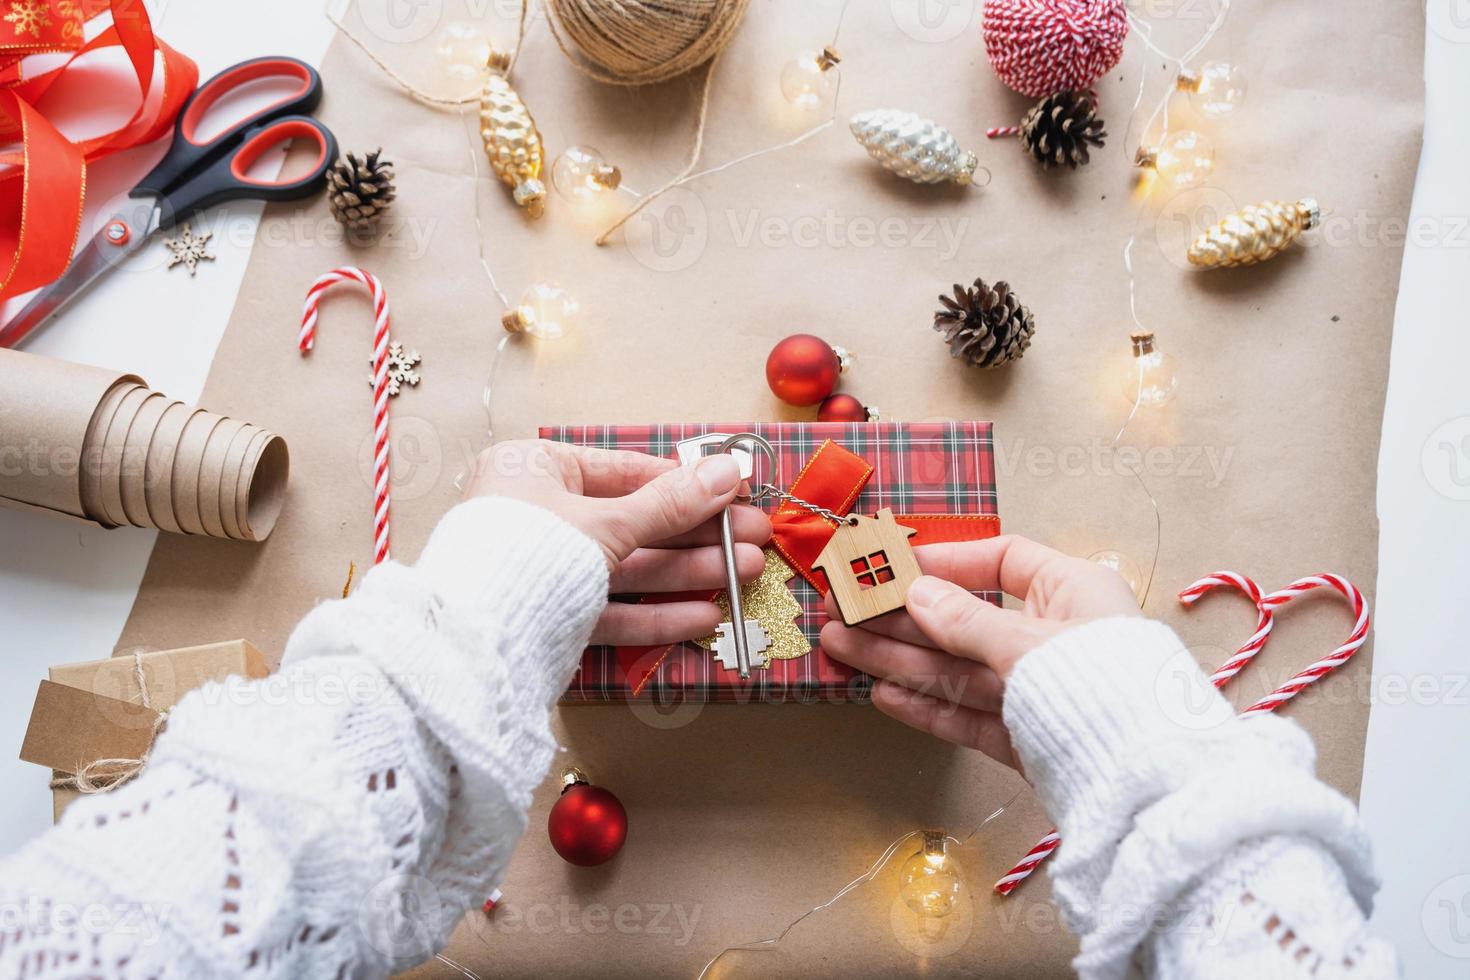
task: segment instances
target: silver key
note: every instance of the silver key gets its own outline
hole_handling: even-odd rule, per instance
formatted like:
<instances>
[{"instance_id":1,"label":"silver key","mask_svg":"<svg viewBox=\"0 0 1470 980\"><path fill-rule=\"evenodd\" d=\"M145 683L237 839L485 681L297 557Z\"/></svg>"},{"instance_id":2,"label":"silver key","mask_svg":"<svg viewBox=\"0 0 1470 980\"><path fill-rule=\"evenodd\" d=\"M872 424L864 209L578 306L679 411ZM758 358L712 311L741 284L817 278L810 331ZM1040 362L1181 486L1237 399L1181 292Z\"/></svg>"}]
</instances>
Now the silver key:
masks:
<instances>
[{"instance_id":1,"label":"silver key","mask_svg":"<svg viewBox=\"0 0 1470 980\"><path fill-rule=\"evenodd\" d=\"M716 655L726 669L735 668L742 679L749 677L753 660L752 652L759 657L769 645L769 638L756 620L745 620L736 565L731 509L727 507L720 516L721 542L727 580L727 594L731 617L717 628ZM754 453L737 445L730 445L731 440L739 438L759 440L770 456L769 444L750 434L739 436L717 433L680 441L675 449L682 464L692 465L711 452L728 451L737 462L741 480L751 480L754 475ZM770 659L765 656L757 666L767 667ZM731 663L732 646L734 656Z\"/></svg>"},{"instance_id":2,"label":"silver key","mask_svg":"<svg viewBox=\"0 0 1470 980\"><path fill-rule=\"evenodd\" d=\"M732 622L725 622L717 625L714 643L711 648L717 660L724 669L739 669L739 653L737 648L736 637L740 635L739 631L734 630ZM770 658L765 652L769 646L769 637L757 619L745 620L744 636L746 638L751 667L766 668L770 663Z\"/></svg>"}]
</instances>

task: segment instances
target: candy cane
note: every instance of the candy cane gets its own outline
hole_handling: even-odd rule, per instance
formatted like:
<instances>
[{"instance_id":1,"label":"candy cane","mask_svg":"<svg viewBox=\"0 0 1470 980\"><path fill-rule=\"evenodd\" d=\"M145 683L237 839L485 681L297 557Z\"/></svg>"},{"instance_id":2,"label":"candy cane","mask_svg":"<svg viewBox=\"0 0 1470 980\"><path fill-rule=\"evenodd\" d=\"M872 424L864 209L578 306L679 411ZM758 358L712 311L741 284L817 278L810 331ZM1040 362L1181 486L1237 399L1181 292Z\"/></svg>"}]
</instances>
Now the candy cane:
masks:
<instances>
[{"instance_id":1,"label":"candy cane","mask_svg":"<svg viewBox=\"0 0 1470 980\"><path fill-rule=\"evenodd\" d=\"M1250 578L1235 572L1221 571L1199 580L1179 593L1180 602L1190 607L1212 589L1232 586L1249 596L1258 609L1257 629L1243 646L1210 676L1210 681L1219 689L1240 672L1264 647L1274 625L1275 610L1311 590L1325 586L1337 590L1352 603L1355 618L1354 628L1348 640L1326 657L1301 671L1272 693L1242 710L1241 715L1274 711L1306 688L1349 660L1365 643L1370 623L1369 611L1360 591L1342 576L1326 573L1301 579L1279 591L1265 596ZM993 886L996 893L1007 896L1056 850L1061 840L1054 828Z\"/></svg>"},{"instance_id":2,"label":"candy cane","mask_svg":"<svg viewBox=\"0 0 1470 980\"><path fill-rule=\"evenodd\" d=\"M1243 714L1272 711L1289 701L1306 688L1348 661L1365 644L1370 624L1370 616L1367 604L1359 590L1350 582L1340 576L1328 572L1298 580L1281 590L1265 597L1262 606L1273 609L1289 602L1306 592L1325 586L1336 590L1352 604L1355 617L1354 628L1349 638L1326 657L1309 666L1294 676L1275 691L1244 709Z\"/></svg>"},{"instance_id":3,"label":"candy cane","mask_svg":"<svg viewBox=\"0 0 1470 980\"><path fill-rule=\"evenodd\" d=\"M319 298L329 287L342 282L356 282L366 287L371 293L375 318L373 342L373 378L374 392L373 421L375 446L374 465L374 565L389 559L390 466L388 416L388 359L390 315L387 297L379 280L370 273L353 266L343 266L321 276L312 283L306 295L298 344L303 355L314 347Z\"/></svg>"}]
</instances>

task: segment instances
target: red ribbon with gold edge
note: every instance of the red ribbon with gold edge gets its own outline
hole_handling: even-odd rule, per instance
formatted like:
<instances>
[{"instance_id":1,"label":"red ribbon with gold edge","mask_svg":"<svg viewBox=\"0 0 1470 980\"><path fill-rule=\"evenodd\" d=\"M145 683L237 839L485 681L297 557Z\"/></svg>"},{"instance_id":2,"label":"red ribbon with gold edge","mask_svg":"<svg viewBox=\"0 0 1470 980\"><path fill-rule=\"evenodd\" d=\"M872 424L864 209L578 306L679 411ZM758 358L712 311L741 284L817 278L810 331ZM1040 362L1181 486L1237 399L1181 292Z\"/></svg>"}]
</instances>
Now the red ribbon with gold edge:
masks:
<instances>
[{"instance_id":1,"label":"red ribbon with gold edge","mask_svg":"<svg viewBox=\"0 0 1470 980\"><path fill-rule=\"evenodd\" d=\"M872 464L828 439L815 451L788 491L805 501L843 516L848 513L873 474ZM824 574L811 567L836 530L829 521L794 503L786 502L772 516L772 544L788 564L824 596L830 591ZM919 531L909 542L915 546L939 543L977 540L996 536L999 532L999 518L993 515L895 515L895 521ZM634 697L643 690L675 645L619 647L615 650L616 662ZM708 590L643 597L639 602L711 601L723 590Z\"/></svg>"},{"instance_id":2,"label":"red ribbon with gold edge","mask_svg":"<svg viewBox=\"0 0 1470 980\"><path fill-rule=\"evenodd\" d=\"M20 149L0 152L0 300L43 286L62 275L70 261L81 229L88 162L158 139L168 133L180 109L197 85L198 71L194 62L156 38L142 0L8 0L9 14L0 14L0 140L21 143ZM84 56L111 46L125 49L139 90L138 107L128 121L112 131L74 142L62 134L38 106L43 96L67 75L97 88L112 81L79 76L110 74L105 66L78 64ZM27 78L23 59L32 54L70 51L72 55L58 67ZM88 42L84 37L83 23L110 10L113 23ZM161 97L151 106L149 96L161 59Z\"/></svg>"}]
</instances>

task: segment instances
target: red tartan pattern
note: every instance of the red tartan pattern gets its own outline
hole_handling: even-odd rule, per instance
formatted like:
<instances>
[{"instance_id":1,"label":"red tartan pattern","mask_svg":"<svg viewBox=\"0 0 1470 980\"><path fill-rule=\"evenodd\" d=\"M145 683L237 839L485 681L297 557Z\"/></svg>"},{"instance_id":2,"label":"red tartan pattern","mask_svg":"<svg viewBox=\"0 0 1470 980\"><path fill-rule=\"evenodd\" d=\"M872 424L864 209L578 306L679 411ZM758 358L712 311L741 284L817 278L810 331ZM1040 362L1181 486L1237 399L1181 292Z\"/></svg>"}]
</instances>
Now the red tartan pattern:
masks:
<instances>
[{"instance_id":1,"label":"red tartan pattern","mask_svg":"<svg viewBox=\"0 0 1470 980\"><path fill-rule=\"evenodd\" d=\"M991 423L985 422L954 423L700 423L606 426L556 426L540 428L540 437L590 447L636 451L673 459L678 441L715 432L754 432L770 440L777 455L777 485L787 489L815 450L828 438L872 463L875 473L857 499L853 512L870 514L885 506L900 514L998 514ZM685 702L867 702L872 682L868 677L826 657L815 642L826 619L821 595L798 575L789 583L802 612L796 621L814 649L796 660L772 661L770 669L756 670L746 682L718 666L709 652L691 643L675 647L637 698L631 697L610 647L589 647L563 703L648 701L664 705ZM770 479L758 460L756 479Z\"/></svg>"}]
</instances>

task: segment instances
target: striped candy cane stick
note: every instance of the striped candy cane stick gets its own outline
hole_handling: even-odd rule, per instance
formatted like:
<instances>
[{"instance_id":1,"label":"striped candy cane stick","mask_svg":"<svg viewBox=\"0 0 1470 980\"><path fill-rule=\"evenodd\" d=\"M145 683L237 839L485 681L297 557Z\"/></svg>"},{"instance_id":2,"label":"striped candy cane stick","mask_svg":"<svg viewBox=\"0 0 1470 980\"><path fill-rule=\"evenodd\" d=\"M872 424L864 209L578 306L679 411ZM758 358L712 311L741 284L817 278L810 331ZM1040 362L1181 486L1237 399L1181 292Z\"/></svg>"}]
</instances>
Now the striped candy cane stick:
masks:
<instances>
[{"instance_id":1,"label":"striped candy cane stick","mask_svg":"<svg viewBox=\"0 0 1470 980\"><path fill-rule=\"evenodd\" d=\"M388 301L380 281L370 273L353 266L344 266L322 275L312 283L306 295L298 344L303 355L313 349L318 315L318 305L322 294L337 283L356 282L370 290L374 310L373 365L374 400L373 407L374 451L374 565L389 559L390 469L388 417L388 358L390 317Z\"/></svg>"},{"instance_id":2,"label":"striped candy cane stick","mask_svg":"<svg viewBox=\"0 0 1470 980\"><path fill-rule=\"evenodd\" d=\"M1354 628L1349 638L1326 657L1312 664L1294 676L1275 691L1244 709L1243 714L1273 711L1293 698L1303 690L1348 661L1364 645L1370 626L1370 615L1367 604L1359 590L1343 577L1328 572L1298 580L1281 590L1265 597L1262 604L1266 608L1275 609L1314 589L1327 586L1342 594L1352 605L1355 618Z\"/></svg>"},{"instance_id":3,"label":"striped candy cane stick","mask_svg":"<svg viewBox=\"0 0 1470 980\"><path fill-rule=\"evenodd\" d=\"M1251 578L1233 572L1218 572L1191 585L1179 594L1180 601L1190 606L1210 590L1220 587L1234 587L1245 593L1258 607L1258 624L1255 633L1236 653L1211 675L1210 681L1221 688L1261 651L1273 627L1275 610L1309 591L1325 586L1336 590L1350 601L1356 621L1350 637L1330 654L1297 674L1275 691L1244 709L1242 715L1273 711L1352 657L1365 643L1370 624L1369 611L1360 591L1342 576L1326 573L1301 579L1279 591L1263 596ZM1007 896L1048 857L1061 842L1054 830L1045 837L1009 872L995 884L995 892Z\"/></svg>"}]
</instances>

